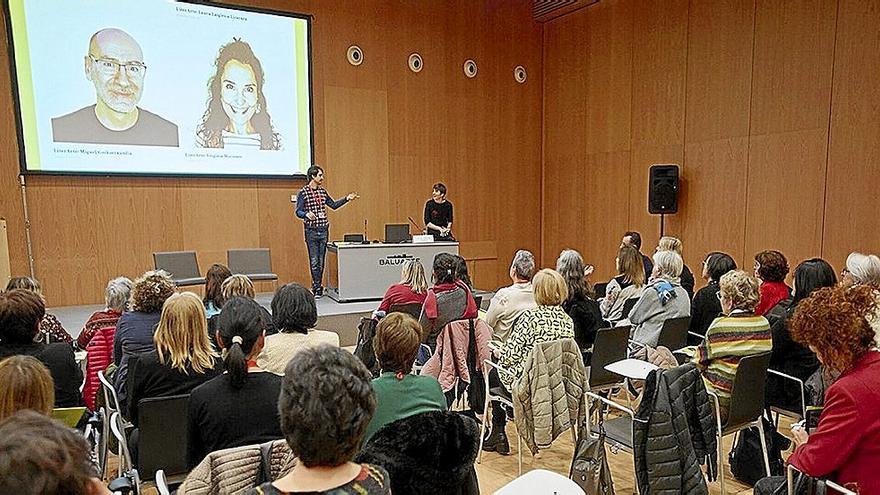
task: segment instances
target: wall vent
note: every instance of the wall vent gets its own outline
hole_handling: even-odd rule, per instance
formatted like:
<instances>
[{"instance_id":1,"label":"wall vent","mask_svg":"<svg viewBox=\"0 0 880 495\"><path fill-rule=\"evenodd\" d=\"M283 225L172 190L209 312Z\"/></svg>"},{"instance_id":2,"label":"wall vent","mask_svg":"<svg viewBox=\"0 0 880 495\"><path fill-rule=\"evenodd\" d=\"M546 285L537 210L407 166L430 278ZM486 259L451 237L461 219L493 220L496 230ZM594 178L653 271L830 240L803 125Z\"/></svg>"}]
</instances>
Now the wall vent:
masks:
<instances>
[{"instance_id":1,"label":"wall vent","mask_svg":"<svg viewBox=\"0 0 880 495\"><path fill-rule=\"evenodd\" d=\"M546 22L570 13L598 2L600 0L533 0L533 16L536 21L541 22Z\"/></svg>"}]
</instances>

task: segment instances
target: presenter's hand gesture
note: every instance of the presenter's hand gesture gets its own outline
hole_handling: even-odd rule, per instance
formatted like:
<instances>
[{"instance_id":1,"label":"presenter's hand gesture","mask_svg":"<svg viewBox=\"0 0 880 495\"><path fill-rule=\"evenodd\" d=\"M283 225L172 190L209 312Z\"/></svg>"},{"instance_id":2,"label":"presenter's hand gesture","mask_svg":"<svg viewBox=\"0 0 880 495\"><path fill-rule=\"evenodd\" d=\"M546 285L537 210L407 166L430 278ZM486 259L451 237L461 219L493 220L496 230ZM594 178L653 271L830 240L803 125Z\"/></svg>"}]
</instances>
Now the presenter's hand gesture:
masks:
<instances>
[{"instance_id":1,"label":"presenter's hand gesture","mask_svg":"<svg viewBox=\"0 0 880 495\"><path fill-rule=\"evenodd\" d=\"M306 216L309 220L314 221L318 218L317 217L313 212L310 211L306 213Z\"/></svg>"},{"instance_id":2,"label":"presenter's hand gesture","mask_svg":"<svg viewBox=\"0 0 880 495\"><path fill-rule=\"evenodd\" d=\"M348 201L352 201L359 198L360 196L355 192L350 192L346 197Z\"/></svg>"}]
</instances>

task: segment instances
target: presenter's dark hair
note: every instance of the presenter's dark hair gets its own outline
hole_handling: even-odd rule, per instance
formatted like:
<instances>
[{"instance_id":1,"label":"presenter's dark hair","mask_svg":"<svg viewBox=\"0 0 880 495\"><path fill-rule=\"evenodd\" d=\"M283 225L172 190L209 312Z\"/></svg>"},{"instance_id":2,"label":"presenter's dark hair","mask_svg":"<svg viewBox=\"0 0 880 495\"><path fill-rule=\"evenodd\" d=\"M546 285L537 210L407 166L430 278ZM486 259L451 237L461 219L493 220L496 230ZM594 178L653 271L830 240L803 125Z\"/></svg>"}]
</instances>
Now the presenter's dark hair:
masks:
<instances>
[{"instance_id":1,"label":"presenter's dark hair","mask_svg":"<svg viewBox=\"0 0 880 495\"><path fill-rule=\"evenodd\" d=\"M442 183L437 183L433 185L432 189L437 191L441 194L445 196L447 193L447 187Z\"/></svg>"},{"instance_id":2,"label":"presenter's dark hair","mask_svg":"<svg viewBox=\"0 0 880 495\"><path fill-rule=\"evenodd\" d=\"M834 287L837 283L837 278L834 269L824 260L820 258L813 258L800 263L796 268L793 276L795 288L792 302L792 306L811 295L815 290L825 287Z\"/></svg>"},{"instance_id":3,"label":"presenter's dark hair","mask_svg":"<svg viewBox=\"0 0 880 495\"><path fill-rule=\"evenodd\" d=\"M279 331L287 333L297 332L307 334L309 329L314 327L317 322L317 311L314 296L307 288L295 283L289 283L276 290L271 303L272 315L275 326Z\"/></svg>"},{"instance_id":4,"label":"presenter's dark hair","mask_svg":"<svg viewBox=\"0 0 880 495\"><path fill-rule=\"evenodd\" d=\"M306 175L307 175L307 179L310 181L315 178L318 174L319 172L323 172L323 168L317 165L312 165L312 166L308 168Z\"/></svg>"},{"instance_id":5,"label":"presenter's dark hair","mask_svg":"<svg viewBox=\"0 0 880 495\"><path fill-rule=\"evenodd\" d=\"M38 331L38 326L45 314L45 306L41 297L35 293L26 289L13 289L0 293L0 341L3 345L32 343Z\"/></svg>"},{"instance_id":6,"label":"presenter's dark hair","mask_svg":"<svg viewBox=\"0 0 880 495\"><path fill-rule=\"evenodd\" d=\"M440 253L435 256L432 268L435 284L452 283L456 280L456 276L458 265L456 256L449 253Z\"/></svg>"},{"instance_id":7,"label":"presenter's dark hair","mask_svg":"<svg viewBox=\"0 0 880 495\"><path fill-rule=\"evenodd\" d=\"M624 237L630 237L632 244L636 249L636 250L640 250L642 244L642 240L639 232L632 231L628 231L624 233Z\"/></svg>"},{"instance_id":8,"label":"presenter's dark hair","mask_svg":"<svg viewBox=\"0 0 880 495\"><path fill-rule=\"evenodd\" d=\"M288 363L281 384L278 407L282 432L291 450L306 467L322 466L333 467L341 465L351 460L359 450L361 441L375 410L376 399L371 380L372 376L360 360L351 353L340 348L325 344L298 352Z\"/></svg>"},{"instance_id":9,"label":"presenter's dark hair","mask_svg":"<svg viewBox=\"0 0 880 495\"><path fill-rule=\"evenodd\" d=\"M217 310L223 306L223 300L221 287L223 282L232 275L231 271L224 265L220 264L212 264L206 274L205 295L202 302L207 306L210 301Z\"/></svg>"},{"instance_id":10,"label":"presenter's dark hair","mask_svg":"<svg viewBox=\"0 0 880 495\"><path fill-rule=\"evenodd\" d=\"M250 122L254 129L260 136L261 144L259 149L268 150L279 150L281 146L279 134L275 132L267 108L267 103L263 91L265 75L261 64L248 43L236 38L220 48L214 63L215 72L208 82L208 93L207 108L196 131L196 135L199 146L207 148L224 148L222 132L227 126L228 118L223 109L221 100L223 72L227 63L234 60L250 67L254 73L257 89L257 111L251 118Z\"/></svg>"},{"instance_id":11,"label":"presenter's dark hair","mask_svg":"<svg viewBox=\"0 0 880 495\"><path fill-rule=\"evenodd\" d=\"M709 277L709 279L718 282L723 275L730 271L737 269L737 265L734 259L726 253L720 252L713 252L708 254L705 261L706 265L706 271Z\"/></svg>"},{"instance_id":12,"label":"presenter's dark hair","mask_svg":"<svg viewBox=\"0 0 880 495\"><path fill-rule=\"evenodd\" d=\"M247 364L247 357L251 352L264 331L259 304L252 299L236 296L227 301L218 317L217 327L220 337L219 342L225 351L225 368L231 379L233 387L240 388L245 384L248 375ZM240 337L241 343L237 342L236 337Z\"/></svg>"}]
</instances>

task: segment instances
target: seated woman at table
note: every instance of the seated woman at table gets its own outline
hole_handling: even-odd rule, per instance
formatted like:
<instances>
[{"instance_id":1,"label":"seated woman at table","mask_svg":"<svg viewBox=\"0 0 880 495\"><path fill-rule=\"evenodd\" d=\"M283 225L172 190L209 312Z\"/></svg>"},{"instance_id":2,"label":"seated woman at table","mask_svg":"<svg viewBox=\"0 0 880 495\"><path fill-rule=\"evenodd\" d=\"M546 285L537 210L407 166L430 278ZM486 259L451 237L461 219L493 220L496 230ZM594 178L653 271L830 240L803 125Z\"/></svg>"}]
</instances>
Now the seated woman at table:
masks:
<instances>
[{"instance_id":1,"label":"seated woman at table","mask_svg":"<svg viewBox=\"0 0 880 495\"><path fill-rule=\"evenodd\" d=\"M839 287L819 289L799 304L790 322L791 337L815 351L822 365L841 376L826 390L824 405L817 428L809 435L799 424L792 427L796 448L788 459L789 464L808 476L828 479L863 494L880 493L880 379L880 355L874 341L874 332L866 318L877 311L876 296L871 288L863 286L851 288ZM758 495L777 493L776 488L785 482L783 476L762 479L756 484L754 493Z\"/></svg>"},{"instance_id":2,"label":"seated woman at table","mask_svg":"<svg viewBox=\"0 0 880 495\"><path fill-rule=\"evenodd\" d=\"M701 371L707 390L718 395L722 424L727 420L733 383L739 363L743 357L771 351L773 342L768 321L763 316L753 313L760 299L759 283L756 278L742 271L730 271L721 277L719 294L723 316L716 318L710 326L702 343L696 347L692 361Z\"/></svg>"},{"instance_id":3,"label":"seated woman at table","mask_svg":"<svg viewBox=\"0 0 880 495\"><path fill-rule=\"evenodd\" d=\"M374 317L380 318L386 315L394 305L418 304L423 305L427 292L427 283L424 269L421 263L418 259L413 258L405 261L402 268L401 280L399 283L391 285L387 290L378 308L374 313Z\"/></svg>"}]
</instances>

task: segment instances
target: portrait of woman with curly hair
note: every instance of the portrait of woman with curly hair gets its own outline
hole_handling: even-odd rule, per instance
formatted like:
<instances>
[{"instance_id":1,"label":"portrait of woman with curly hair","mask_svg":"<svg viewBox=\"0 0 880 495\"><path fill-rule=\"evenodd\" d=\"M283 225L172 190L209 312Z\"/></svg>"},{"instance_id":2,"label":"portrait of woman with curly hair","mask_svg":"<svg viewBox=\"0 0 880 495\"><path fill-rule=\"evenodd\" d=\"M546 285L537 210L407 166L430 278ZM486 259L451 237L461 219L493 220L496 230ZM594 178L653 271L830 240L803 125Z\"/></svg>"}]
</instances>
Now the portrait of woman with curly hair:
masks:
<instances>
[{"instance_id":1,"label":"portrait of woman with curly hair","mask_svg":"<svg viewBox=\"0 0 880 495\"><path fill-rule=\"evenodd\" d=\"M235 148L270 150L281 150L280 136L273 127L263 90L265 77L262 65L247 42L236 38L220 48L214 63L215 71L208 82L208 93L207 108L196 130L196 141L199 146L205 148Z\"/></svg>"}]
</instances>

